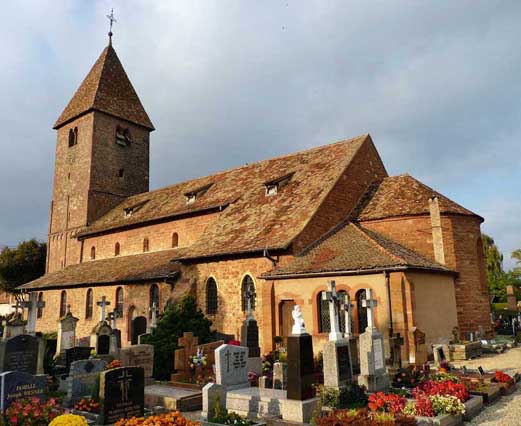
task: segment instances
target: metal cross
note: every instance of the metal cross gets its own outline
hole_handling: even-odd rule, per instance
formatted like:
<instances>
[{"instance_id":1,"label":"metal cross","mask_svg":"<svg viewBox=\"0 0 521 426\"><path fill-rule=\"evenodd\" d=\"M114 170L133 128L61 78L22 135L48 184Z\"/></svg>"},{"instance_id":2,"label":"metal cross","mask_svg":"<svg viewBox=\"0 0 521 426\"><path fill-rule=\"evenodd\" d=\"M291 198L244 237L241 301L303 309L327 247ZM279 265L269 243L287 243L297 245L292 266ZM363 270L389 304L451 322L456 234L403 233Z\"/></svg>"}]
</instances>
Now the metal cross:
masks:
<instances>
[{"instance_id":1,"label":"metal cross","mask_svg":"<svg viewBox=\"0 0 521 426\"><path fill-rule=\"evenodd\" d=\"M344 334L346 339L350 338L352 334L352 308L355 306L351 302L350 295L346 292L341 294L340 303L340 309L344 312L345 318L345 332Z\"/></svg>"},{"instance_id":2,"label":"metal cross","mask_svg":"<svg viewBox=\"0 0 521 426\"><path fill-rule=\"evenodd\" d=\"M362 306L366 308L367 308L367 328L365 329L373 329L375 328L374 323L374 314L373 310L377 305L377 301L378 300L370 298L372 297L372 290L370 289L366 289L366 299L362 301Z\"/></svg>"},{"instance_id":3,"label":"metal cross","mask_svg":"<svg viewBox=\"0 0 521 426\"><path fill-rule=\"evenodd\" d=\"M110 305L110 302L106 300L106 296L102 296L101 301L98 301L96 305L101 307L100 314L100 322L106 321L105 320L105 308Z\"/></svg>"},{"instance_id":4,"label":"metal cross","mask_svg":"<svg viewBox=\"0 0 521 426\"><path fill-rule=\"evenodd\" d=\"M339 296L336 290L336 282L332 280L328 282L328 291L322 293L322 300L329 302L330 326L329 341L337 341L342 339L342 335L339 330L338 312Z\"/></svg>"},{"instance_id":5,"label":"metal cross","mask_svg":"<svg viewBox=\"0 0 521 426\"><path fill-rule=\"evenodd\" d=\"M113 23L117 23L117 20L115 19L113 7L109 15L106 15L110 22L109 33L108 32L109 38L109 43L111 46L112 42L112 34L113 36L112 29Z\"/></svg>"}]
</instances>

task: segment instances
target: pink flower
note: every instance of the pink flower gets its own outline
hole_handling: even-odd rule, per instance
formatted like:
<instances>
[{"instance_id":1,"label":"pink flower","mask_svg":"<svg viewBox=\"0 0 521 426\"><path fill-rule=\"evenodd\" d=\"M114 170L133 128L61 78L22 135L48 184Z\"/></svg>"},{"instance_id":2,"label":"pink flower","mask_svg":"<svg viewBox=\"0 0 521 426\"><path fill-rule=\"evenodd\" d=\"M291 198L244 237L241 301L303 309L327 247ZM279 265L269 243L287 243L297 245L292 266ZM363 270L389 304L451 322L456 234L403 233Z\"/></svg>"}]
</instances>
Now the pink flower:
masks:
<instances>
[{"instance_id":1,"label":"pink flower","mask_svg":"<svg viewBox=\"0 0 521 426\"><path fill-rule=\"evenodd\" d=\"M16 424L18 423L18 419L17 416L12 416L10 419L11 424Z\"/></svg>"}]
</instances>

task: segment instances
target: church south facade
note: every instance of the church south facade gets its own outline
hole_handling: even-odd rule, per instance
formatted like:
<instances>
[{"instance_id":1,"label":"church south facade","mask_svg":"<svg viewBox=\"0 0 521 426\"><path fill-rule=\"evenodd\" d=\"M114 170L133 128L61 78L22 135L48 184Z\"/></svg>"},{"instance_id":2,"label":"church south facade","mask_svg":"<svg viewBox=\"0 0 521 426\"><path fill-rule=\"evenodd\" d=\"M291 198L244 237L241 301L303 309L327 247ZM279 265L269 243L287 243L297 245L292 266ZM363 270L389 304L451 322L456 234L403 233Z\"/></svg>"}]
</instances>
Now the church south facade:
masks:
<instances>
[{"instance_id":1,"label":"church south facade","mask_svg":"<svg viewBox=\"0 0 521 426\"><path fill-rule=\"evenodd\" d=\"M106 47L55 124L57 136L53 197L51 205L46 275L22 287L46 305L37 312L36 331L52 332L70 304L71 313L78 318L77 337L88 337L101 318L98 302L105 296L116 316L116 325L122 332L122 346L132 345L150 326L154 306L162 313L167 303L175 303L186 294L195 294L199 306L219 332L239 337L240 326L246 315L246 290L255 289L254 315L259 324L262 352L272 350L277 335L285 339L291 332L291 309L300 304L307 330L313 335L317 350L326 342L330 324L321 296L329 280L336 281L337 290L349 294L353 304L353 335L365 331L364 289L371 288L377 303L375 321L382 334L399 333L404 339L402 358L406 363L413 359L414 330L420 329L425 334L427 343L448 341L455 325L465 332L481 329L491 333L489 304L480 229L483 219L408 175L389 176L369 134L187 181L153 191L149 191L149 156L154 128L113 47Z\"/></svg>"}]
</instances>

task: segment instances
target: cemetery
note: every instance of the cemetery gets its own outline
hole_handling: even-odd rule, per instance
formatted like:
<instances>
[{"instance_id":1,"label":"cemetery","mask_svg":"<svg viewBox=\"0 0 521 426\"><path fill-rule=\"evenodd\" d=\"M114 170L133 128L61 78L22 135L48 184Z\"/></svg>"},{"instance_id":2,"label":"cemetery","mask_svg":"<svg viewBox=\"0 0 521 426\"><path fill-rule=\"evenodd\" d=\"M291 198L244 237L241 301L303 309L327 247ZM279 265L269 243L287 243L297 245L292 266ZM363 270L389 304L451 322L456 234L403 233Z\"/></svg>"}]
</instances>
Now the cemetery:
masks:
<instances>
[{"instance_id":1,"label":"cemetery","mask_svg":"<svg viewBox=\"0 0 521 426\"><path fill-rule=\"evenodd\" d=\"M308 333L299 305L295 305L291 313L293 323L290 335L285 343L278 339L275 351L262 355L259 346L259 331L251 304L254 294L249 294L247 314L239 336L212 334L201 342L191 329L180 331L170 358L173 370L168 379L159 380L157 374L155 350L162 351L162 345L146 343L161 333L163 318L154 318L153 326L139 344L122 348L114 332L117 328L114 312L106 313L110 302L104 297L98 302L101 309L99 321L87 340L76 337L77 320L68 309L57 325L57 337L45 337L30 327L30 321L24 321L21 309L27 309L27 317L31 316L32 303L17 303L14 317L2 324L3 337L0 343L0 406L4 425L147 425L212 426L217 424L254 425L413 425L458 425L471 419L517 390L520 375L515 371L489 370L469 368L464 364L469 358L494 357L515 347L515 340L505 343L485 340L479 329L464 341L455 327L452 342L433 345L431 357L425 347L425 337L420 330L415 330L416 362L403 365L398 355L402 340L396 335L390 345L392 353L386 353L384 337L375 326L373 312L377 305L370 288L366 290L367 328L358 337L352 334L352 305L347 294L337 292L335 281L328 281L328 289L322 296L328 305L331 325L327 343L319 353L314 352L312 336ZM487 346L501 348L488 353L483 349ZM340 317L345 321L345 332L340 331Z\"/></svg>"}]
</instances>

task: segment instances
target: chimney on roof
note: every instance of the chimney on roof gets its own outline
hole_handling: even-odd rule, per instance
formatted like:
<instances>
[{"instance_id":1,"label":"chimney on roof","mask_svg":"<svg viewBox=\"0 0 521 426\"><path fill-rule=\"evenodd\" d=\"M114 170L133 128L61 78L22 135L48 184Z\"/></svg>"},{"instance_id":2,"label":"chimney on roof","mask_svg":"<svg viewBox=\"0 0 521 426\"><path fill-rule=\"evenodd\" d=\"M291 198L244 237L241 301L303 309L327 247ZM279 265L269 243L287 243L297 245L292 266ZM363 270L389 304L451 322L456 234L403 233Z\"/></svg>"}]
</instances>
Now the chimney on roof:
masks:
<instances>
[{"instance_id":1,"label":"chimney on roof","mask_svg":"<svg viewBox=\"0 0 521 426\"><path fill-rule=\"evenodd\" d=\"M443 235L441 223L441 218L438 198L436 196L429 198L429 206L431 222L432 234L433 245L434 251L434 260L441 264L445 264L444 246L443 239Z\"/></svg>"}]
</instances>

